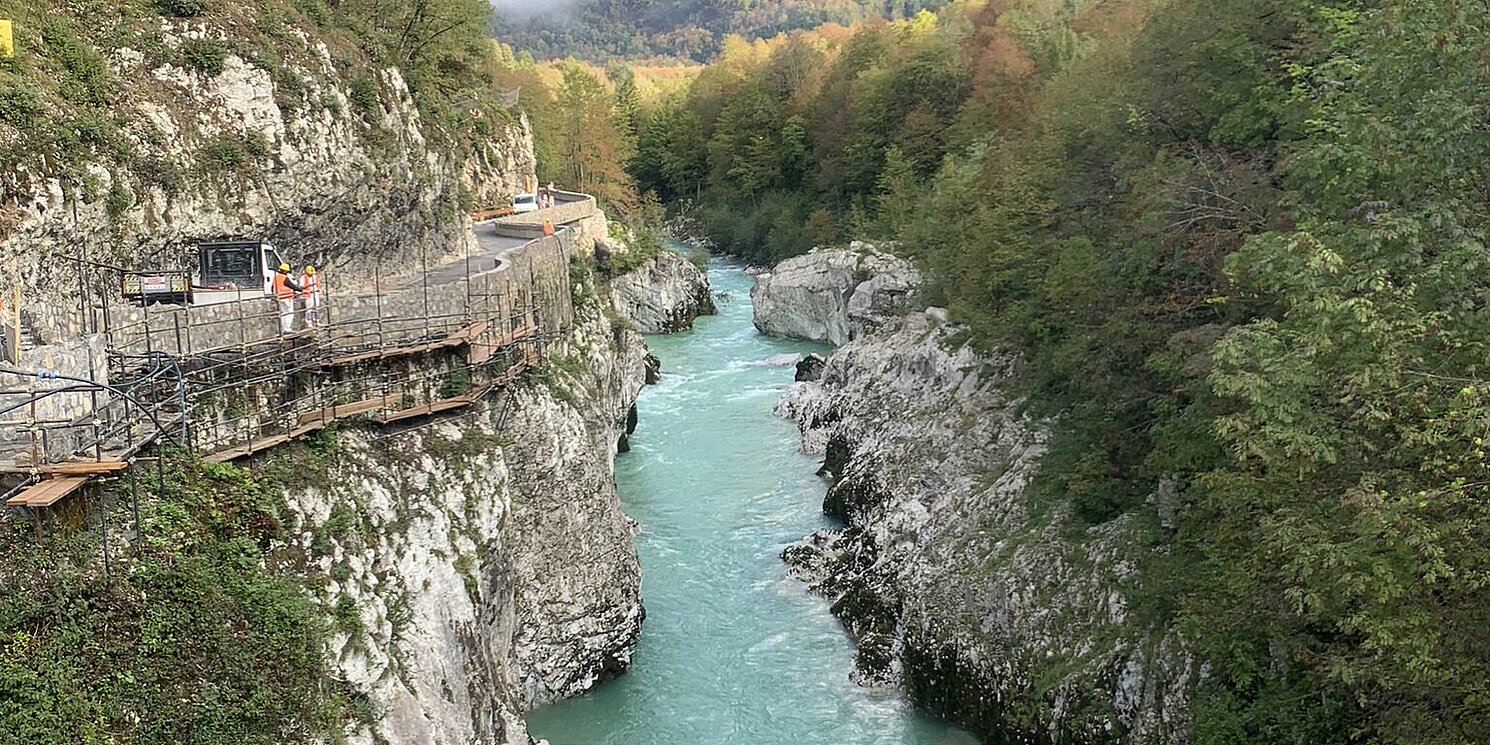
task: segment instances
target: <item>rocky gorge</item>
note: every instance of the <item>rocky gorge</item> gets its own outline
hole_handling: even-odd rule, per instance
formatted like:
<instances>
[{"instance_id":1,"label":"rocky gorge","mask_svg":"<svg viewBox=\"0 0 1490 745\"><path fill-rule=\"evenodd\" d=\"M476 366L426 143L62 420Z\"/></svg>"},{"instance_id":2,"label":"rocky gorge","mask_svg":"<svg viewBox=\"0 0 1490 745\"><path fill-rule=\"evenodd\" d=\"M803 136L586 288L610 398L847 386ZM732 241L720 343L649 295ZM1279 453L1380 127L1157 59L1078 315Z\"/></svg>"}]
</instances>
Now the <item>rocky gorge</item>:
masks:
<instances>
[{"instance_id":1,"label":"rocky gorge","mask_svg":"<svg viewBox=\"0 0 1490 745\"><path fill-rule=\"evenodd\" d=\"M119 654L150 653L116 670L56 642L55 657L32 658L63 636L54 606L27 616L29 647L7 647L5 668L58 676L27 687L65 699L73 709L0 691L0 719L12 735L33 742L77 742L84 727L149 741L240 742L345 742L384 745L528 745L525 710L584 691L628 668L644 616L633 524L616 498L613 460L636 421L636 395L656 367L636 329L683 328L711 303L706 278L687 261L663 256L603 284L586 271L573 274L575 322L544 342L548 358L521 383L498 390L459 415L427 417L398 428L350 421L229 465L192 463L162 474L157 493L140 504L140 533L127 529L124 485L112 482L78 497L53 526L104 554L30 536L25 513L8 508L0 525L29 564L12 563L0 601L0 622L17 622L30 582L85 589L99 619L116 611L137 625L213 618L201 597L182 615L168 593L131 585L232 548L236 573L289 590L271 598L256 589L235 600L223 646L199 650L209 662L265 655L237 668L251 692L199 668L156 681L165 648L194 642L174 629L115 627L110 634L127 643L135 631L157 641L121 644ZM468 209L500 203L536 179L532 132L523 114L471 106L458 121L431 121L398 68L379 65L342 39L266 18L200 21L145 15L103 32L53 23L46 39L101 81L132 80L110 99L118 129L108 148L65 161L31 150L33 131L1 116L0 273L20 294L25 328L44 349L104 347L85 311L117 287L118 269L186 267L195 242L230 237L255 237L274 242L289 261L319 265L332 290L408 278L426 266L467 253L477 243ZM266 614L310 646L296 661L308 675L289 690L257 676L278 667L272 650L229 649L247 637L234 613ZM607 229L603 212L574 226L578 266ZM253 501L242 513L254 532L244 536L215 509L217 496ZM98 675L132 693L88 710ZM273 719L254 720L263 702L295 698ZM285 619L304 600L312 615L298 628ZM275 40L273 57L251 54L252 41ZM199 539L180 526L196 520L213 526ZM215 593L218 577L199 577Z\"/></svg>"},{"instance_id":2,"label":"rocky gorge","mask_svg":"<svg viewBox=\"0 0 1490 745\"><path fill-rule=\"evenodd\" d=\"M823 457L822 473L831 480L823 510L843 521L844 528L818 532L783 552L794 574L827 597L858 645L857 676L864 683L902 685L917 704L963 724L989 742L1187 743L1190 729L1188 693L1201 674L1175 630L1148 625L1131 607L1144 579L1135 572L1148 548L1137 517L1084 529L1059 509L1041 508L1030 493L1045 447L1049 423L1029 416L1012 381L1021 362L1015 355L974 351L940 308L911 312L902 269L886 281L844 270L865 264L861 247L846 251L819 251L781 264L755 286L758 328L845 341L828 358L818 380L794 384L778 404L777 413L800 425L803 450ZM845 312L849 305L886 309L871 320Z\"/></svg>"}]
</instances>

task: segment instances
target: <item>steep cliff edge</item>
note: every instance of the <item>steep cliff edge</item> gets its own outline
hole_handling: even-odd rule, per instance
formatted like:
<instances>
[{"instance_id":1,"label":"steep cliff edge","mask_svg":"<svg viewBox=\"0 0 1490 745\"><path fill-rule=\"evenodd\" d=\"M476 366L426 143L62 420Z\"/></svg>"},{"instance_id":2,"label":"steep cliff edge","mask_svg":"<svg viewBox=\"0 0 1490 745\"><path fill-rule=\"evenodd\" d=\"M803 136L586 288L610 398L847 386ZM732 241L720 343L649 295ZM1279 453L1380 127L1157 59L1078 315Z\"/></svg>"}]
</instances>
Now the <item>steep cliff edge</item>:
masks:
<instances>
[{"instance_id":1,"label":"steep cliff edge","mask_svg":"<svg viewBox=\"0 0 1490 745\"><path fill-rule=\"evenodd\" d=\"M1005 391L1019 361L1014 357L981 356L950 341L956 333L939 310L909 315L847 343L830 357L819 382L798 383L784 396L777 411L802 427L804 450L825 455L824 473L833 478L824 509L846 521L844 530L819 533L785 550L794 572L828 597L859 645L858 678L867 683L901 683L918 704L960 722L992 742L1179 743L1189 739L1187 695L1198 673L1173 631L1150 627L1130 606L1142 579L1134 573L1148 548L1140 525L1130 518L1084 529L1059 509L1036 509L1027 491L1044 452L1045 426L1024 416L1020 400Z\"/></svg>"},{"instance_id":2,"label":"steep cliff edge","mask_svg":"<svg viewBox=\"0 0 1490 745\"><path fill-rule=\"evenodd\" d=\"M397 743L528 743L520 713L535 704L581 692L628 667L643 617L631 523L621 511L613 486L612 455L642 380L644 348L635 334L609 325L592 306L572 334L566 354L550 361L538 380L474 414L391 435L355 429L340 432L331 446L337 455L317 487L290 490L289 506L301 519L298 547L312 555L311 567L328 580L317 598L338 629L329 644L334 675L366 694L374 716L357 728L358 741Z\"/></svg>"}]
</instances>

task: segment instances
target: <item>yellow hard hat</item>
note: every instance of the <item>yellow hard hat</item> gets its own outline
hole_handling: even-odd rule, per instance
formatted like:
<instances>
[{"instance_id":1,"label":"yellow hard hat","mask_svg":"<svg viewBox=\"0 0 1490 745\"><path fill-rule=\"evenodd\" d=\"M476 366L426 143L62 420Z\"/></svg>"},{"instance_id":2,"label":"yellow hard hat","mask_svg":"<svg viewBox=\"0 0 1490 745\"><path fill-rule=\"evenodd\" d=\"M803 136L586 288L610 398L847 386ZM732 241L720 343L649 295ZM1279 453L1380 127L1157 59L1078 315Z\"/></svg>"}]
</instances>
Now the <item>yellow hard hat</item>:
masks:
<instances>
[{"instance_id":1,"label":"yellow hard hat","mask_svg":"<svg viewBox=\"0 0 1490 745\"><path fill-rule=\"evenodd\" d=\"M291 266L287 263L283 263L279 265L279 271L284 272L288 272L291 270Z\"/></svg>"},{"instance_id":2,"label":"yellow hard hat","mask_svg":"<svg viewBox=\"0 0 1490 745\"><path fill-rule=\"evenodd\" d=\"M307 265L305 269L305 273L312 275L316 274L316 268L312 265Z\"/></svg>"}]
</instances>

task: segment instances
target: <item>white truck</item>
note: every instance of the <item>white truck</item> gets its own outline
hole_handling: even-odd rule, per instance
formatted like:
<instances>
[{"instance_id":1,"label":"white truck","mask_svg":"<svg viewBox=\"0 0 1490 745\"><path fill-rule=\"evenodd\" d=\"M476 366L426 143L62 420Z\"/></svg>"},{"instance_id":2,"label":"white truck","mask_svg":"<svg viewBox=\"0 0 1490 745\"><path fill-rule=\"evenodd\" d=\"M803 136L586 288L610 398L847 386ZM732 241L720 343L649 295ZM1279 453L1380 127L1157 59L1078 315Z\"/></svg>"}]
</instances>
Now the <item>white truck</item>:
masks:
<instances>
[{"instance_id":1,"label":"white truck","mask_svg":"<svg viewBox=\"0 0 1490 745\"><path fill-rule=\"evenodd\" d=\"M271 244L260 241L216 241L197 244L196 269L192 273L170 270L129 272L124 275L121 289L126 301L142 304L163 303L195 305L208 305L272 296L272 281L278 266L286 262Z\"/></svg>"}]
</instances>

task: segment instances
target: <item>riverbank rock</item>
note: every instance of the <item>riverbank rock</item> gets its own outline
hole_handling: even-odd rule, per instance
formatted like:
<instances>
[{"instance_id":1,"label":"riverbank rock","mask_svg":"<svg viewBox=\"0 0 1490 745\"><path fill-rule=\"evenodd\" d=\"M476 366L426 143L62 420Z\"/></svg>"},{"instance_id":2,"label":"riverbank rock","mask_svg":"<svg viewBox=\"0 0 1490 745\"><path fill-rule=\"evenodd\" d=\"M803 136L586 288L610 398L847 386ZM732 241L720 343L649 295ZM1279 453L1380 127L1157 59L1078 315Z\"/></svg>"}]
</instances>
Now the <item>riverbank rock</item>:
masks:
<instances>
[{"instance_id":1,"label":"riverbank rock","mask_svg":"<svg viewBox=\"0 0 1490 745\"><path fill-rule=\"evenodd\" d=\"M611 299L616 312L633 321L642 333L666 333L690 329L697 317L716 313L707 274L686 258L674 252L665 250L638 268L611 280Z\"/></svg>"},{"instance_id":2,"label":"riverbank rock","mask_svg":"<svg viewBox=\"0 0 1490 745\"><path fill-rule=\"evenodd\" d=\"M795 382L815 382L819 380L827 362L821 355L813 354L808 354L795 364Z\"/></svg>"},{"instance_id":3,"label":"riverbank rock","mask_svg":"<svg viewBox=\"0 0 1490 745\"><path fill-rule=\"evenodd\" d=\"M920 275L909 262L866 243L856 242L846 249L821 249L783 261L769 272L758 275L751 292L755 326L764 334L842 345L868 329L880 326L902 310L910 295L920 285Z\"/></svg>"},{"instance_id":4,"label":"riverbank rock","mask_svg":"<svg viewBox=\"0 0 1490 745\"><path fill-rule=\"evenodd\" d=\"M981 355L949 341L958 332L938 314L914 313L851 341L830 356L818 383L796 383L778 404L778 413L800 424L805 450L824 456L823 473L834 479L823 508L846 522L844 530L819 532L782 553L797 575L826 597L859 646L859 681L899 682L917 703L996 742L1183 743L1189 740L1188 694L1199 673L1174 631L1149 626L1131 610L1130 596L1143 585L1135 570L1147 550L1142 525L1126 517L1093 528L1075 522L1062 505L1040 505L1028 490L1046 448L1046 424L1030 418L1005 385L1020 363L1010 354Z\"/></svg>"}]
</instances>

